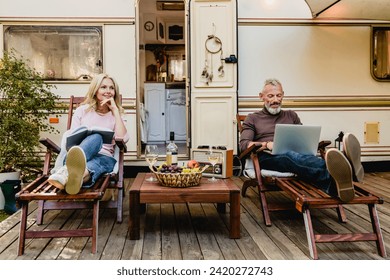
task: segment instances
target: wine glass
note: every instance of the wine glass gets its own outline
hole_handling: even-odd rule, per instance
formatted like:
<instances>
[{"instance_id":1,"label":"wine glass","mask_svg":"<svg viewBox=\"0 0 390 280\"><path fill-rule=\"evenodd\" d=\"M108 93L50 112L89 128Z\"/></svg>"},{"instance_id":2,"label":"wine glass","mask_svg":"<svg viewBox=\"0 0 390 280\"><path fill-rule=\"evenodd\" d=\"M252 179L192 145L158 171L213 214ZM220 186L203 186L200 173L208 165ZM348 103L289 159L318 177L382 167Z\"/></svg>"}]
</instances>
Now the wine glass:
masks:
<instances>
[{"instance_id":1,"label":"wine glass","mask_svg":"<svg viewBox=\"0 0 390 280\"><path fill-rule=\"evenodd\" d=\"M150 167L153 168L153 166L157 161L158 155L159 153L157 145L146 145L145 150L145 158ZM149 182L154 182L158 180L152 175L152 176L147 179L145 180Z\"/></svg>"},{"instance_id":2,"label":"wine glass","mask_svg":"<svg viewBox=\"0 0 390 280\"><path fill-rule=\"evenodd\" d=\"M215 166L220 160L220 155L221 154L217 153L211 149L210 150L208 153L208 160L211 164L213 168L213 177L207 180L214 182L218 180L214 177L215 171Z\"/></svg>"}]
</instances>

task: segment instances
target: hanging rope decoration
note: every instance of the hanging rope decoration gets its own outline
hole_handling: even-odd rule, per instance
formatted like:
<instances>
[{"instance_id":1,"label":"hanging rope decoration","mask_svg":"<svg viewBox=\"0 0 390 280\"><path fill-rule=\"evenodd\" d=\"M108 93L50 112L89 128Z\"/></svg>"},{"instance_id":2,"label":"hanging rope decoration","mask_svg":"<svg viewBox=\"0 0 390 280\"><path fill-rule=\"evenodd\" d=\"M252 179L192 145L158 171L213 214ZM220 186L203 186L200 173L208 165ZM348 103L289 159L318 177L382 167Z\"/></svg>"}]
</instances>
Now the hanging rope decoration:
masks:
<instances>
[{"instance_id":1,"label":"hanging rope decoration","mask_svg":"<svg viewBox=\"0 0 390 280\"><path fill-rule=\"evenodd\" d=\"M224 66L223 64L224 62L222 46L222 41L217 36L213 35L208 35L208 37L205 42L205 65L203 70L201 76L206 79L206 84L209 85L212 81L214 77L213 70L213 56L216 54L220 53L220 61L221 63L218 69L218 76L220 77L224 77Z\"/></svg>"}]
</instances>

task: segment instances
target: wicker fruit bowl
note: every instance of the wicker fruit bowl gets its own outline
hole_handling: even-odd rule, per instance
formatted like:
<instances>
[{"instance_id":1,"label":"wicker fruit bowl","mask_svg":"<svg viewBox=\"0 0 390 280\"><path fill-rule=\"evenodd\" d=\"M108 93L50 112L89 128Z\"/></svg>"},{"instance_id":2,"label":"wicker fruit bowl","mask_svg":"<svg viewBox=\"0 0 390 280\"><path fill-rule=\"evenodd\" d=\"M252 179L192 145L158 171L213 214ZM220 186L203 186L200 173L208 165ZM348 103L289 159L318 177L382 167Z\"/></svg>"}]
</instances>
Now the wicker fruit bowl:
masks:
<instances>
[{"instance_id":1,"label":"wicker fruit bowl","mask_svg":"<svg viewBox=\"0 0 390 280\"><path fill-rule=\"evenodd\" d=\"M153 167L148 166L155 175L158 181L162 186L182 188L195 186L199 185L202 177L202 173L208 166L203 167L203 168L196 172L193 171L188 173L164 173L155 171Z\"/></svg>"}]
</instances>

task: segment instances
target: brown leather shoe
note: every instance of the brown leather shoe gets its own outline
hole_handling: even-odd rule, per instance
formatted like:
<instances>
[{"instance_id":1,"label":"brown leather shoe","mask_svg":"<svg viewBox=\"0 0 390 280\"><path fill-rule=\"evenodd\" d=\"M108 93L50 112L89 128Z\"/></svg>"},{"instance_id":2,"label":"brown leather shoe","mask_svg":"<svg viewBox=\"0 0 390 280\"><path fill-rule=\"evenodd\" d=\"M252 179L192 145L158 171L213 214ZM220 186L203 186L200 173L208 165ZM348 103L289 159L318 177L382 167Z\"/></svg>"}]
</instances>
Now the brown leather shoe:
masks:
<instances>
[{"instance_id":1,"label":"brown leather shoe","mask_svg":"<svg viewBox=\"0 0 390 280\"><path fill-rule=\"evenodd\" d=\"M355 196L354 187L352 181L352 168L348 160L344 155L344 154L337 149L332 148L327 151L325 157L326 165L329 172L336 184L338 196L344 202L348 202L352 200Z\"/></svg>"},{"instance_id":2,"label":"brown leather shoe","mask_svg":"<svg viewBox=\"0 0 390 280\"><path fill-rule=\"evenodd\" d=\"M363 180L364 175L364 171L363 167L361 163L361 147L359 142L356 137L352 134L350 133L346 133L343 138L343 150L345 155L349 161L352 167L354 175L354 180L360 182Z\"/></svg>"}]
</instances>

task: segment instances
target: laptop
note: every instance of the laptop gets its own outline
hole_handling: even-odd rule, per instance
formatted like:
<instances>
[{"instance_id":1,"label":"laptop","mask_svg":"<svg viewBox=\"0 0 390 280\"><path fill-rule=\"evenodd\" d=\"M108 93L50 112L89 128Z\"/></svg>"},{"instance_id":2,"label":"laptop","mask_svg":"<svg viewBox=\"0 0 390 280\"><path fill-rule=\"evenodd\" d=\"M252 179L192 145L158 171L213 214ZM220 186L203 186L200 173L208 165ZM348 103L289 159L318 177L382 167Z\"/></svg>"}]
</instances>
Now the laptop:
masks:
<instances>
[{"instance_id":1,"label":"laptop","mask_svg":"<svg viewBox=\"0 0 390 280\"><path fill-rule=\"evenodd\" d=\"M316 155L321 131L321 126L305 125L281 124L276 124L275 130L272 154L276 155L279 154L284 154L289 151L294 151L304 155Z\"/></svg>"}]
</instances>

